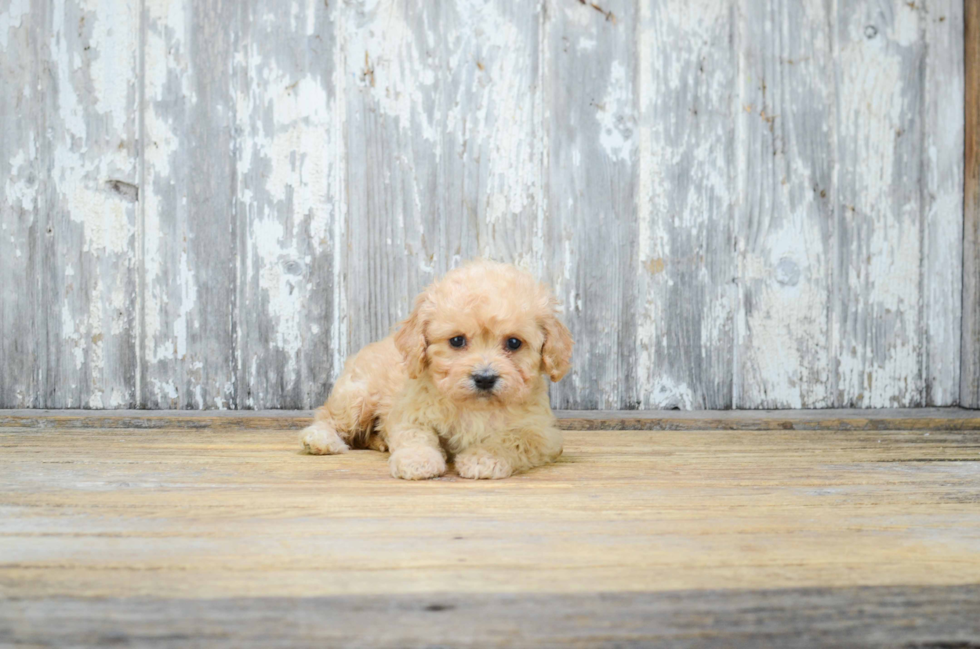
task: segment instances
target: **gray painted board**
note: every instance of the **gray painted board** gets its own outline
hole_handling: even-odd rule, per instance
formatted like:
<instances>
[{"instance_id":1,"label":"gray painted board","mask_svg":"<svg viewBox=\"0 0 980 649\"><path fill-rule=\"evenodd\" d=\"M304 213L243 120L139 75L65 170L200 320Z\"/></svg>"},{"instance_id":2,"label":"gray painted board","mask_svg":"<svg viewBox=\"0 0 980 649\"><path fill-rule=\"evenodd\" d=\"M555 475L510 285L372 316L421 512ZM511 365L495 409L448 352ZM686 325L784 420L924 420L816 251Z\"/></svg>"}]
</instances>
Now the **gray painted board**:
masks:
<instances>
[{"instance_id":1,"label":"gray painted board","mask_svg":"<svg viewBox=\"0 0 980 649\"><path fill-rule=\"evenodd\" d=\"M741 89L738 110L739 192L737 230L739 307L736 346L736 403L737 407L800 408L831 407L834 403L832 265L835 237L834 216L835 108L832 4L819 0L790 3L777 1L753 2L740 14Z\"/></svg>"},{"instance_id":2,"label":"gray painted board","mask_svg":"<svg viewBox=\"0 0 980 649\"><path fill-rule=\"evenodd\" d=\"M897 586L748 590L744 589L556 594L458 593L279 598L275 597L194 599L57 597L12 599L0 607L0 642L16 646L93 646L118 643L163 648L205 644L216 647L285 647L306 645L394 647L447 646L472 647L531 647L580 646L617 648L666 647L675 648L751 646L792 648L837 647L974 647L980 639L979 590L975 585L941 587Z\"/></svg>"},{"instance_id":3,"label":"gray painted board","mask_svg":"<svg viewBox=\"0 0 980 649\"><path fill-rule=\"evenodd\" d=\"M42 72L44 135L39 142L44 207L38 215L41 220L39 334L38 346L44 402L54 407L127 408L135 404L136 342L137 243L136 228L138 209L138 102L139 10L132 2L114 0L99 4L62 1L48 3Z\"/></svg>"},{"instance_id":4,"label":"gray painted board","mask_svg":"<svg viewBox=\"0 0 980 649\"><path fill-rule=\"evenodd\" d=\"M735 186L739 164L735 156L738 89L738 6L732 2L704 2L693 11L677 0L651 0L642 2L637 34L639 57L639 170L636 197L639 249L635 273L639 275L634 300L637 318L635 401L643 408L671 409L731 408L733 403L735 357L736 279L735 237L737 196Z\"/></svg>"},{"instance_id":5,"label":"gray painted board","mask_svg":"<svg viewBox=\"0 0 980 649\"><path fill-rule=\"evenodd\" d=\"M919 119L924 49L916 4L846 0L836 21L838 93L837 153L839 162L835 219L837 255L836 284L837 332L835 348L837 398L845 407L911 405L923 405L922 342L924 326L921 297L922 261L922 206L919 183L922 125Z\"/></svg>"},{"instance_id":6,"label":"gray painted board","mask_svg":"<svg viewBox=\"0 0 980 649\"><path fill-rule=\"evenodd\" d=\"M420 5L407 1L349 4L344 30L348 207L346 225L346 311L341 315L352 351L389 333L394 324L409 314L414 296L431 281L459 262L481 254L534 264L535 246L540 247L540 166L537 134L540 130L537 48L540 8L532 3L491 2L476 3L462 1Z\"/></svg>"},{"instance_id":7,"label":"gray painted board","mask_svg":"<svg viewBox=\"0 0 980 649\"><path fill-rule=\"evenodd\" d=\"M208 408L241 406L235 345L238 321L238 267L241 260L235 197L235 154L236 98L231 80L238 39L238 3L213 0L188 2L146 2L144 37L144 164L142 313L140 406L151 408Z\"/></svg>"},{"instance_id":8,"label":"gray painted board","mask_svg":"<svg viewBox=\"0 0 980 649\"><path fill-rule=\"evenodd\" d=\"M635 98L636 56L633 29L636 22L636 4L625 0L607 0L601 6L560 0L548 3L543 44L547 164L546 275L564 306L566 323L578 341L578 352L570 374L555 388L553 401L556 407L606 408L637 407L632 396L635 374L636 314L632 308L635 279L637 225L633 197L636 163L636 129Z\"/></svg>"},{"instance_id":9,"label":"gray painted board","mask_svg":"<svg viewBox=\"0 0 980 649\"><path fill-rule=\"evenodd\" d=\"M3 332L0 390L3 405L109 408L131 407L135 404L137 240L136 236L138 165L137 111L138 10L125 2L104 2L102 14L86 4L63 2L9 2L0 15L0 47L3 51L3 162L4 174L2 231Z\"/></svg>"},{"instance_id":10,"label":"gray painted board","mask_svg":"<svg viewBox=\"0 0 980 649\"><path fill-rule=\"evenodd\" d=\"M469 257L484 255L522 264L554 287L577 342L573 371L551 392L556 406L566 408L727 408L888 407L956 404L978 380L960 320L977 312L975 278L963 283L964 11L958 0L699 0L543 0L539 2L250 0L0 1L0 407L167 408L310 408L322 401L348 354L391 330L426 283Z\"/></svg>"},{"instance_id":11,"label":"gray painted board","mask_svg":"<svg viewBox=\"0 0 980 649\"><path fill-rule=\"evenodd\" d=\"M41 161L37 153L43 125L40 45L35 35L43 32L44 15L28 6L4 7L4 22L0 22L0 168L0 251L0 405L8 407L39 407L44 401L40 388L36 306L40 304L40 261Z\"/></svg>"},{"instance_id":12,"label":"gray painted board","mask_svg":"<svg viewBox=\"0 0 980 649\"><path fill-rule=\"evenodd\" d=\"M960 363L963 282L964 178L964 101L955 99L964 97L964 6L962 0L932 0L919 17L926 45L923 97L923 143L919 158L922 164L921 175L923 238L922 298L926 325L923 346L924 403L957 403L961 371Z\"/></svg>"},{"instance_id":13,"label":"gray painted board","mask_svg":"<svg viewBox=\"0 0 980 649\"><path fill-rule=\"evenodd\" d=\"M272 0L252 0L241 3L237 30L239 34L234 72L235 112L235 212L239 251L236 323L236 406L243 408L314 404L326 398L326 377L341 361L335 353L339 324L330 315L336 311L337 233L342 217L340 193L341 169L337 98L333 83L336 72L337 43L334 35L338 10L321 1L294 5L287 17L281 14L282 3Z\"/></svg>"}]
</instances>

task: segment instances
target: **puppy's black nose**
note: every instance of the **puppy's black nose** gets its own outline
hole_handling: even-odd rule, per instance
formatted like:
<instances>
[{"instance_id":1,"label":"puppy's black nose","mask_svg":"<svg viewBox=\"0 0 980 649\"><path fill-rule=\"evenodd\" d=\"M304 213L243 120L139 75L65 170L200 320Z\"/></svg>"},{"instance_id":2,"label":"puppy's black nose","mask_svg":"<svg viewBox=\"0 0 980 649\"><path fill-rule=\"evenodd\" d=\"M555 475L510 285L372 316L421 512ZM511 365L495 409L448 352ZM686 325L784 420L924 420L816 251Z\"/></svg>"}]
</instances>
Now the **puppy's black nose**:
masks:
<instances>
[{"instance_id":1,"label":"puppy's black nose","mask_svg":"<svg viewBox=\"0 0 980 649\"><path fill-rule=\"evenodd\" d=\"M499 375L491 370L481 370L471 375L475 386L479 389L485 391L492 390L499 378Z\"/></svg>"}]
</instances>

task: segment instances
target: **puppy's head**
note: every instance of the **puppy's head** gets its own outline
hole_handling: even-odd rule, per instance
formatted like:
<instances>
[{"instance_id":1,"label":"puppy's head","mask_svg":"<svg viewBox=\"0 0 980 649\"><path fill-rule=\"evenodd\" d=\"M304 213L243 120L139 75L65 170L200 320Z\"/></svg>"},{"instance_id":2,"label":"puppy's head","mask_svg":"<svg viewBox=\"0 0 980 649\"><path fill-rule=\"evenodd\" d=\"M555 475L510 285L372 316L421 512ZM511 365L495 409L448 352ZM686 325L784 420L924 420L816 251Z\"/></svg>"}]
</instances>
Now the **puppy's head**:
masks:
<instances>
[{"instance_id":1,"label":"puppy's head","mask_svg":"<svg viewBox=\"0 0 980 649\"><path fill-rule=\"evenodd\" d=\"M442 394L458 402L494 403L516 403L524 400L540 374L544 373L553 381L558 381L568 372L573 343L569 330L557 319L554 299L549 291L528 273L510 265L486 261L478 261L452 271L428 288L417 298L413 311L395 335L395 343L403 355L410 376L415 379L426 373Z\"/></svg>"}]
</instances>

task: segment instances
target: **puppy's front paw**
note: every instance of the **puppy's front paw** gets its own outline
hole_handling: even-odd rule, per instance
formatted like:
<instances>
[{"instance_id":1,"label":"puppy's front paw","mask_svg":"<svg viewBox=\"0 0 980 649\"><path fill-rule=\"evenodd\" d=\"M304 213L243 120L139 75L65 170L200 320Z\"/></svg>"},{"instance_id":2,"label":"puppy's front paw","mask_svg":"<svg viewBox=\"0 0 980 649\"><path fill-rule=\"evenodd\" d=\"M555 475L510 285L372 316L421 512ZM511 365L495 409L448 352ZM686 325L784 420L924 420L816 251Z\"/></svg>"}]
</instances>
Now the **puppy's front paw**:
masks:
<instances>
[{"instance_id":1,"label":"puppy's front paw","mask_svg":"<svg viewBox=\"0 0 980 649\"><path fill-rule=\"evenodd\" d=\"M472 479L499 479L506 478L512 475L513 471L511 464L506 460L494 455L485 449L473 449L462 452L455 457L455 467L461 477Z\"/></svg>"},{"instance_id":2,"label":"puppy's front paw","mask_svg":"<svg viewBox=\"0 0 980 649\"><path fill-rule=\"evenodd\" d=\"M446 469L445 459L437 449L422 446L397 449L392 453L389 459L390 472L393 477L410 480L421 480L437 477L445 473Z\"/></svg>"},{"instance_id":3,"label":"puppy's front paw","mask_svg":"<svg viewBox=\"0 0 980 649\"><path fill-rule=\"evenodd\" d=\"M338 454L346 452L350 449L328 422L316 422L303 430L300 435L300 440L306 453L316 455Z\"/></svg>"}]
</instances>

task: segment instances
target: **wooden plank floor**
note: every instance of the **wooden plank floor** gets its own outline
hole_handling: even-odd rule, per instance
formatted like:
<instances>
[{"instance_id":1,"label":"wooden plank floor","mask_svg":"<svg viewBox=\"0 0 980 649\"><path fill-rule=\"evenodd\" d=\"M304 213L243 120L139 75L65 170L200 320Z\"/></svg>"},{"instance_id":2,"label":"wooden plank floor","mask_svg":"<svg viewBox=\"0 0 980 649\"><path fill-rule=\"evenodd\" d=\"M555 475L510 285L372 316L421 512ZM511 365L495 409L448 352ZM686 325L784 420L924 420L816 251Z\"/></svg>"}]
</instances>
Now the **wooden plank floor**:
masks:
<instances>
[{"instance_id":1,"label":"wooden plank floor","mask_svg":"<svg viewBox=\"0 0 980 649\"><path fill-rule=\"evenodd\" d=\"M470 482L454 476L413 484L388 478L385 455L364 451L333 457L303 456L290 425L186 425L178 418L139 428L86 426L64 413L0 418L0 645L52 645L397 646L650 646L728 646L740 642L778 646L980 646L980 433L942 422L965 418L963 411L951 411L929 430L875 430L848 424L847 412L815 430L736 429L728 415L714 413L701 419L715 429L700 430L688 420L684 430L569 431L560 463L500 482Z\"/></svg>"}]
</instances>

